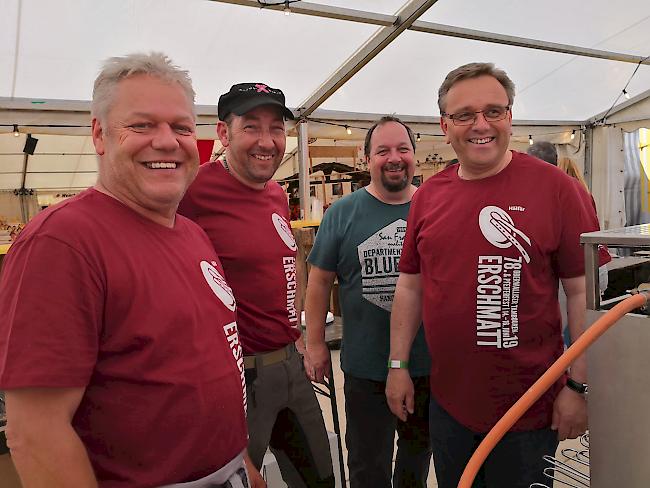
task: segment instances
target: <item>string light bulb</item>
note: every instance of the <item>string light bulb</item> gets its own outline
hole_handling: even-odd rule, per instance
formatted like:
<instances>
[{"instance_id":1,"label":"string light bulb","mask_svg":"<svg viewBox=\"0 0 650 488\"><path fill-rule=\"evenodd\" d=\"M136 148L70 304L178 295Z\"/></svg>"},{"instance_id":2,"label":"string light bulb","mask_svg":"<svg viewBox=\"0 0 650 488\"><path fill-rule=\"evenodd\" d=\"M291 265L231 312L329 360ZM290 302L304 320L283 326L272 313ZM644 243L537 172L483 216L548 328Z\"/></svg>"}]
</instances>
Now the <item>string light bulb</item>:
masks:
<instances>
[{"instance_id":1,"label":"string light bulb","mask_svg":"<svg viewBox=\"0 0 650 488\"><path fill-rule=\"evenodd\" d=\"M352 131L349 126L345 126L346 130L346 132L348 135L352 135Z\"/></svg>"},{"instance_id":2,"label":"string light bulb","mask_svg":"<svg viewBox=\"0 0 650 488\"><path fill-rule=\"evenodd\" d=\"M420 133L417 133L416 138L416 142L420 142L421 141L421 137Z\"/></svg>"},{"instance_id":3,"label":"string light bulb","mask_svg":"<svg viewBox=\"0 0 650 488\"><path fill-rule=\"evenodd\" d=\"M572 140L576 139L575 138L575 131L576 133L575 129L573 129L570 138Z\"/></svg>"},{"instance_id":4,"label":"string light bulb","mask_svg":"<svg viewBox=\"0 0 650 488\"><path fill-rule=\"evenodd\" d=\"M534 143L532 135L529 135L529 145L531 145L531 147Z\"/></svg>"},{"instance_id":5,"label":"string light bulb","mask_svg":"<svg viewBox=\"0 0 650 488\"><path fill-rule=\"evenodd\" d=\"M13 126L13 134L15 137L19 137L20 133L19 132L18 127L15 123Z\"/></svg>"},{"instance_id":6,"label":"string light bulb","mask_svg":"<svg viewBox=\"0 0 650 488\"><path fill-rule=\"evenodd\" d=\"M622 92L625 98L628 100L631 98L628 92L624 89L623 88Z\"/></svg>"}]
</instances>

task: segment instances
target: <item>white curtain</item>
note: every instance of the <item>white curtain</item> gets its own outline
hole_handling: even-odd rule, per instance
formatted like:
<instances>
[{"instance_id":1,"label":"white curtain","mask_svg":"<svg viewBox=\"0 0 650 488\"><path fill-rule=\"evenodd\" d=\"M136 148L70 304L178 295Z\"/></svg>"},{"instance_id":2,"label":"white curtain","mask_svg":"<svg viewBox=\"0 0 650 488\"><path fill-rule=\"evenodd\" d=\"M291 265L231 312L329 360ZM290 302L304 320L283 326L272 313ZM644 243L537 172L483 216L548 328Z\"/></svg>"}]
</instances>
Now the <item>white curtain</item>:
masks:
<instances>
[{"instance_id":1,"label":"white curtain","mask_svg":"<svg viewBox=\"0 0 650 488\"><path fill-rule=\"evenodd\" d=\"M0 220L10 223L16 223L23 222L23 217L21 207L21 196L17 195L13 190L6 190L4 191L0 191ZM40 210L36 193L34 190L33 194L23 195L22 198L24 203L26 213L27 221L37 214Z\"/></svg>"}]
</instances>

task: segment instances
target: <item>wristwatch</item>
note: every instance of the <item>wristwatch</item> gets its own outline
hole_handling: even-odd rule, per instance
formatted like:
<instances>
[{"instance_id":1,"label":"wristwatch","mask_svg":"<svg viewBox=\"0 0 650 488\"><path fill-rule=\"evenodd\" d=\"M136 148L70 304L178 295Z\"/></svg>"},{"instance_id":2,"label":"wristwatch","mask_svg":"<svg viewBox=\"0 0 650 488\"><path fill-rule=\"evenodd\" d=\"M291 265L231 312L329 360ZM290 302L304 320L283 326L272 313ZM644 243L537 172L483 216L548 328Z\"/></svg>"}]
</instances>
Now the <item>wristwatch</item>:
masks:
<instances>
[{"instance_id":1,"label":"wristwatch","mask_svg":"<svg viewBox=\"0 0 650 488\"><path fill-rule=\"evenodd\" d=\"M576 381L569 377L567 377L566 386L570 389L582 395L587 395L588 393L588 384L584 383L580 383Z\"/></svg>"},{"instance_id":2,"label":"wristwatch","mask_svg":"<svg viewBox=\"0 0 650 488\"><path fill-rule=\"evenodd\" d=\"M391 369L408 369L408 361L394 360L388 360L388 368Z\"/></svg>"}]
</instances>

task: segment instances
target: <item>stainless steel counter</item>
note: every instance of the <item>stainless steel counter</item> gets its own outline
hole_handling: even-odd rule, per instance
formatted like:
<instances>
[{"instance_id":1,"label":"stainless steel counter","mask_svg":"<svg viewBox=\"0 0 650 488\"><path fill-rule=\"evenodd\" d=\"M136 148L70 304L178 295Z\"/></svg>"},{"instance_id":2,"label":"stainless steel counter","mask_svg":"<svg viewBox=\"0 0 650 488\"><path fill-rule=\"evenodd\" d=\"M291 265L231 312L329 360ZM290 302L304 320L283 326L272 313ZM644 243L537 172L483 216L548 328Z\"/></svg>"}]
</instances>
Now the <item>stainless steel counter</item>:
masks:
<instances>
[{"instance_id":1,"label":"stainless steel counter","mask_svg":"<svg viewBox=\"0 0 650 488\"><path fill-rule=\"evenodd\" d=\"M650 317L631 313L626 315L604 334L587 352L589 381L588 410L589 414L591 488L647 488L650 484L650 375ZM583 234L581 240L585 245L585 253L587 288L587 321L588 327L607 312L601 309L598 291L597 248L600 243L613 247L650 247L650 224Z\"/></svg>"}]
</instances>

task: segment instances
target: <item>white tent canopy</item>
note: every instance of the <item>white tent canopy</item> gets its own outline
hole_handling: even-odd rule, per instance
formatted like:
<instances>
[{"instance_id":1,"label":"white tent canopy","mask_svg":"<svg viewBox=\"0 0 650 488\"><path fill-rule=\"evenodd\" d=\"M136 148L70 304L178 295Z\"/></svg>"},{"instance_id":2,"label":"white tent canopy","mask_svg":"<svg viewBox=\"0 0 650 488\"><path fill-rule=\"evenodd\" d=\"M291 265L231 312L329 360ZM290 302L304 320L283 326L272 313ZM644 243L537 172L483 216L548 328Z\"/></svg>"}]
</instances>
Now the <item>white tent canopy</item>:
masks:
<instances>
[{"instance_id":1,"label":"white tent canopy","mask_svg":"<svg viewBox=\"0 0 650 488\"><path fill-rule=\"evenodd\" d=\"M218 96L236 82L261 81L283 89L289 105L307 117L362 129L381 114L397 113L423 134L423 155L442 145L437 126L436 91L448 71L469 61L489 61L506 70L516 84L514 146L524 148L529 135L575 146L578 155L587 154L588 173L619 164L614 151L608 151L600 168L602 141L594 140L593 151L584 152L584 137L569 141L570 132L585 126L590 138L593 123L616 102L623 102L628 123L649 126L650 108L645 102L650 86L650 61L645 60L650 42L650 18L645 1L542 2L459 0L321 0L317 3L290 2L291 15L283 15L284 6L259 8L260 3L284 3L271 0L114 0L107 3L87 0L0 0L0 188L11 188L24 177L7 174L24 171L23 137L12 138L14 123L22 133L70 135L70 139L40 136L36 155L29 157L27 188L76 188L93 182L92 148L86 137L75 140L73 134L88 135L88 105L95 76L105 58L137 51L163 51L192 75L201 115L200 137L212 138ZM309 137L362 140L363 132L356 129L350 138L342 127L309 122ZM296 140L288 148L286 175L299 165L293 156ZM621 96L623 87L634 98L629 103ZM598 204L605 194L594 187ZM598 139L603 130L592 133Z\"/></svg>"},{"instance_id":2,"label":"white tent canopy","mask_svg":"<svg viewBox=\"0 0 650 488\"><path fill-rule=\"evenodd\" d=\"M295 14L286 17L282 12L202 0L113 0L107 3L84 0L0 0L0 97L75 100L90 100L93 79L105 57L137 51L160 50L170 55L175 62L191 72L199 104L212 105L231 84L245 80L262 80L285 91L289 106L297 107L378 29L376 25ZM515 118L531 120L584 120L609 107L635 68L634 64L515 47L406 30L319 108L352 112L394 113L431 116L435 113L435 91L448 71L469 61L491 61L508 71L518 88ZM642 0L575 2L550 0L542 4L509 0L494 0L488 5L479 0L439 0L420 17L420 23L433 22L501 34L519 36L635 56L646 56L650 29L650 17L640 18L648 5ZM390 14L399 11L403 0L323 0L319 4L358 9ZM627 91L633 96L650 87L650 69L643 65ZM291 4L294 10L306 2Z\"/></svg>"}]
</instances>

